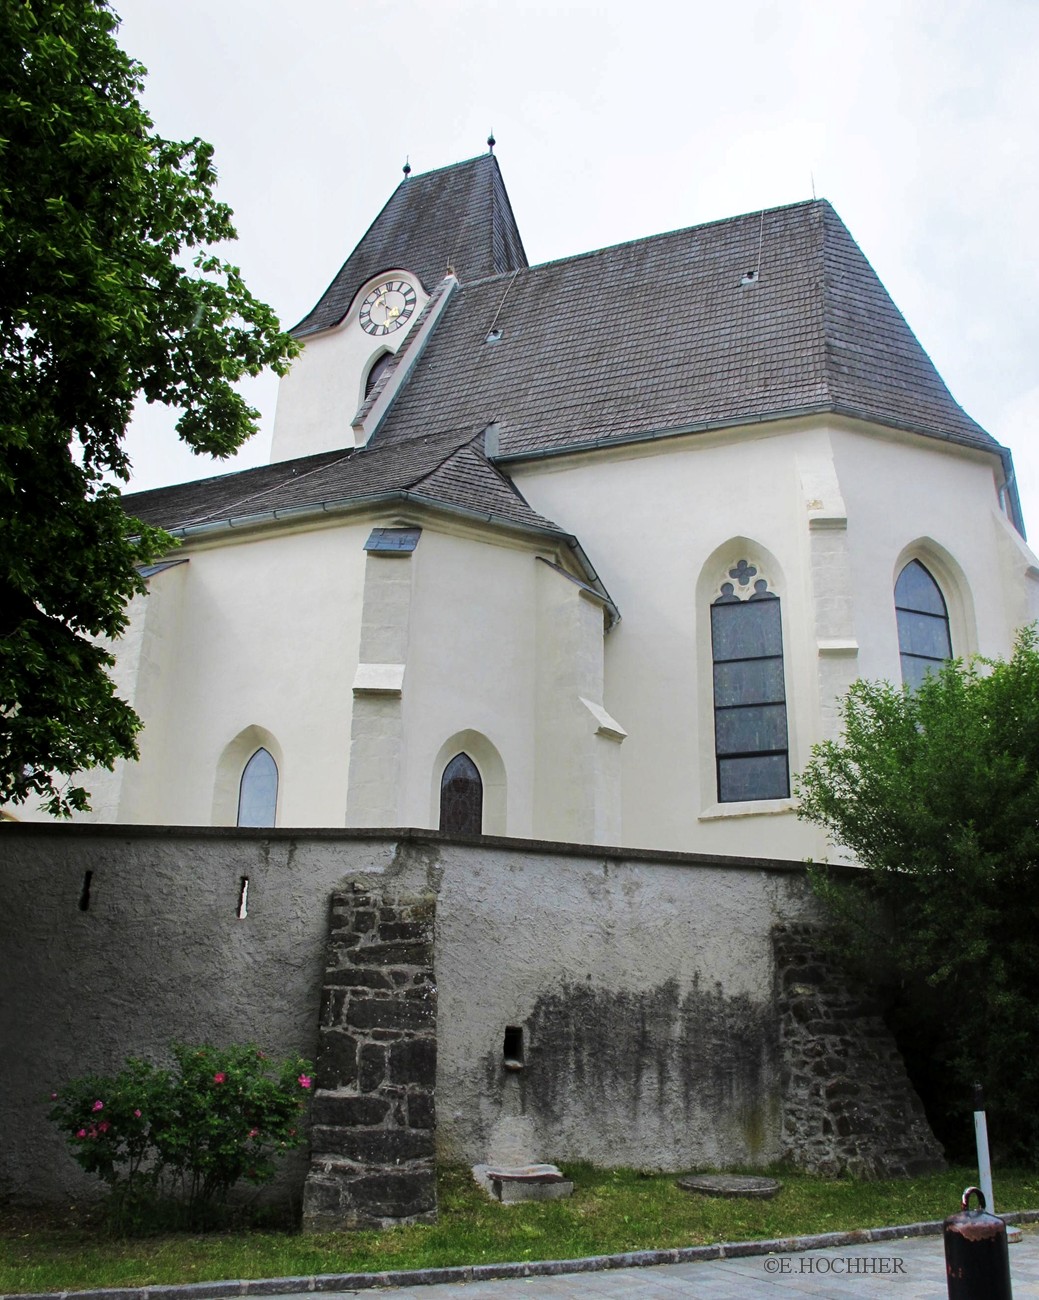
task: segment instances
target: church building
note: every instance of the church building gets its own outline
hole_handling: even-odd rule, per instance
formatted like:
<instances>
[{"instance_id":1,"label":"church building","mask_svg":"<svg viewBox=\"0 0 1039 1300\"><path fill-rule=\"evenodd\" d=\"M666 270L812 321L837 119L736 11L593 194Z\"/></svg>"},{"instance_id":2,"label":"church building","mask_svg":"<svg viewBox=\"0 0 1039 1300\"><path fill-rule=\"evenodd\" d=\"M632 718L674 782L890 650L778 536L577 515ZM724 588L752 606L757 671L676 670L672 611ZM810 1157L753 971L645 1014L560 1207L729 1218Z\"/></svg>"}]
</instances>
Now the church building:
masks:
<instances>
[{"instance_id":1,"label":"church building","mask_svg":"<svg viewBox=\"0 0 1039 1300\"><path fill-rule=\"evenodd\" d=\"M815 743L838 733L838 699L856 676L912 683L949 656L1007 655L1017 628L1039 616L1039 567L1024 542L1010 454L960 408L834 209L821 199L770 209L530 266L494 152L402 181L309 314L292 330L303 350L280 386L270 465L126 497L127 512L176 536L181 545L153 568L118 651L117 686L144 720L140 761L89 776L95 822L206 826L417 827L584 844L793 859L826 854L819 832L796 819L793 782Z\"/></svg>"}]
</instances>

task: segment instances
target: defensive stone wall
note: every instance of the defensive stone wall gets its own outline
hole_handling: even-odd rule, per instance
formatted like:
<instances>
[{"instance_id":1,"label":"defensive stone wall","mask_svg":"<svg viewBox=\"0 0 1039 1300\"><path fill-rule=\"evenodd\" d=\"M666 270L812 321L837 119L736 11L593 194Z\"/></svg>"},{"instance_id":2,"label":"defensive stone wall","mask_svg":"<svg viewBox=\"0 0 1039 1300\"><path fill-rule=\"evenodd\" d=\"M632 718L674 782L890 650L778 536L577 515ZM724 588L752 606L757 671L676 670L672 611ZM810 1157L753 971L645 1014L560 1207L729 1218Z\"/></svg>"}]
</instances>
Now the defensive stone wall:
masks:
<instances>
[{"instance_id":1,"label":"defensive stone wall","mask_svg":"<svg viewBox=\"0 0 1039 1300\"><path fill-rule=\"evenodd\" d=\"M429 831L260 831L24 824L0 826L0 940L7 964L0 1030L6 1058L0 1089L6 1135L0 1150L0 1195L54 1202L95 1192L45 1118L50 1091L77 1074L113 1072L129 1054L162 1061L171 1042L255 1042L271 1054L301 1053L318 1061L310 1165L302 1155L287 1170L278 1195L304 1201L310 1226L426 1217L435 1212L431 1156L466 1163L582 1160L655 1169L764 1165L783 1156L812 1167L880 1173L906 1113L882 1086L874 1090L869 1154L836 1111L842 1081L890 1068L891 1042L853 997L815 1009L807 992L809 938L777 957L772 934L817 920L800 864L586 847L491 838L456 843ZM816 1050L817 1022L836 1026L834 1049ZM806 1095L804 1079L821 1080L828 1110ZM899 1146L900 1168L914 1157Z\"/></svg>"}]
</instances>

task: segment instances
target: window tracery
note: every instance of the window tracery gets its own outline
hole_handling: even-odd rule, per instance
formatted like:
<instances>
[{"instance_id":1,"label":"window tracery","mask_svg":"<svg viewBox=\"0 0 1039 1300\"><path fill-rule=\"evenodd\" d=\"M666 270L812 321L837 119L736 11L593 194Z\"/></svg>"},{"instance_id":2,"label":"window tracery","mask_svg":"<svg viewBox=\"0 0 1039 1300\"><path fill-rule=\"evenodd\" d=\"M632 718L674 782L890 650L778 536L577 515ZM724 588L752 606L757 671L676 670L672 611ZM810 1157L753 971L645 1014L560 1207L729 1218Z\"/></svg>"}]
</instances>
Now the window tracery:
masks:
<instances>
[{"instance_id":1,"label":"window tracery","mask_svg":"<svg viewBox=\"0 0 1039 1300\"><path fill-rule=\"evenodd\" d=\"M789 758L782 628L780 599L757 567L742 557L728 570L711 605L714 713L718 799L720 803L789 797Z\"/></svg>"}]
</instances>

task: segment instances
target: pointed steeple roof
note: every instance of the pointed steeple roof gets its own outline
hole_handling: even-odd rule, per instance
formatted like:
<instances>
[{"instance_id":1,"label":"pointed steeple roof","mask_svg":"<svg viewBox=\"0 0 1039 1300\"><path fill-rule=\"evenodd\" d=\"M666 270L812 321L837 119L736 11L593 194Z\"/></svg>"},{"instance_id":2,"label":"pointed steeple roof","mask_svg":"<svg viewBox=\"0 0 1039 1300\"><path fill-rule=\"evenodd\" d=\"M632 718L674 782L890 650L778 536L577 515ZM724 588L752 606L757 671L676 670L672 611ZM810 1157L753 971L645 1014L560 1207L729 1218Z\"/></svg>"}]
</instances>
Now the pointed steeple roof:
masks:
<instances>
[{"instance_id":1,"label":"pointed steeple roof","mask_svg":"<svg viewBox=\"0 0 1039 1300\"><path fill-rule=\"evenodd\" d=\"M290 332L300 339L340 322L361 285L384 270L402 268L418 274L428 292L444 277L450 265L462 283L516 270L528 264L496 157L490 153L440 169L404 178L311 312Z\"/></svg>"}]
</instances>

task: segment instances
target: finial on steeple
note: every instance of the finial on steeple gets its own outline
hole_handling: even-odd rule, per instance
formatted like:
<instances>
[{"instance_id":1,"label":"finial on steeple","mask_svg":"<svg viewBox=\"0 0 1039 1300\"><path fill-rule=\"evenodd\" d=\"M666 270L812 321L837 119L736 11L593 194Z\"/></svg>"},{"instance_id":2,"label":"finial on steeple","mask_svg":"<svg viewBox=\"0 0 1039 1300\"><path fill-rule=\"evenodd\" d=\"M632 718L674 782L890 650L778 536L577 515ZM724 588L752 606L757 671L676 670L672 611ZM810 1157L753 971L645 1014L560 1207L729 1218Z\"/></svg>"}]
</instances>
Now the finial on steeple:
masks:
<instances>
[{"instance_id":1,"label":"finial on steeple","mask_svg":"<svg viewBox=\"0 0 1039 1300\"><path fill-rule=\"evenodd\" d=\"M496 141L492 130L487 139L487 144L489 148L489 152L493 154Z\"/></svg>"},{"instance_id":2,"label":"finial on steeple","mask_svg":"<svg viewBox=\"0 0 1039 1300\"><path fill-rule=\"evenodd\" d=\"M410 166L409 156L407 156L405 163L402 169L405 179L408 178L412 170Z\"/></svg>"}]
</instances>

